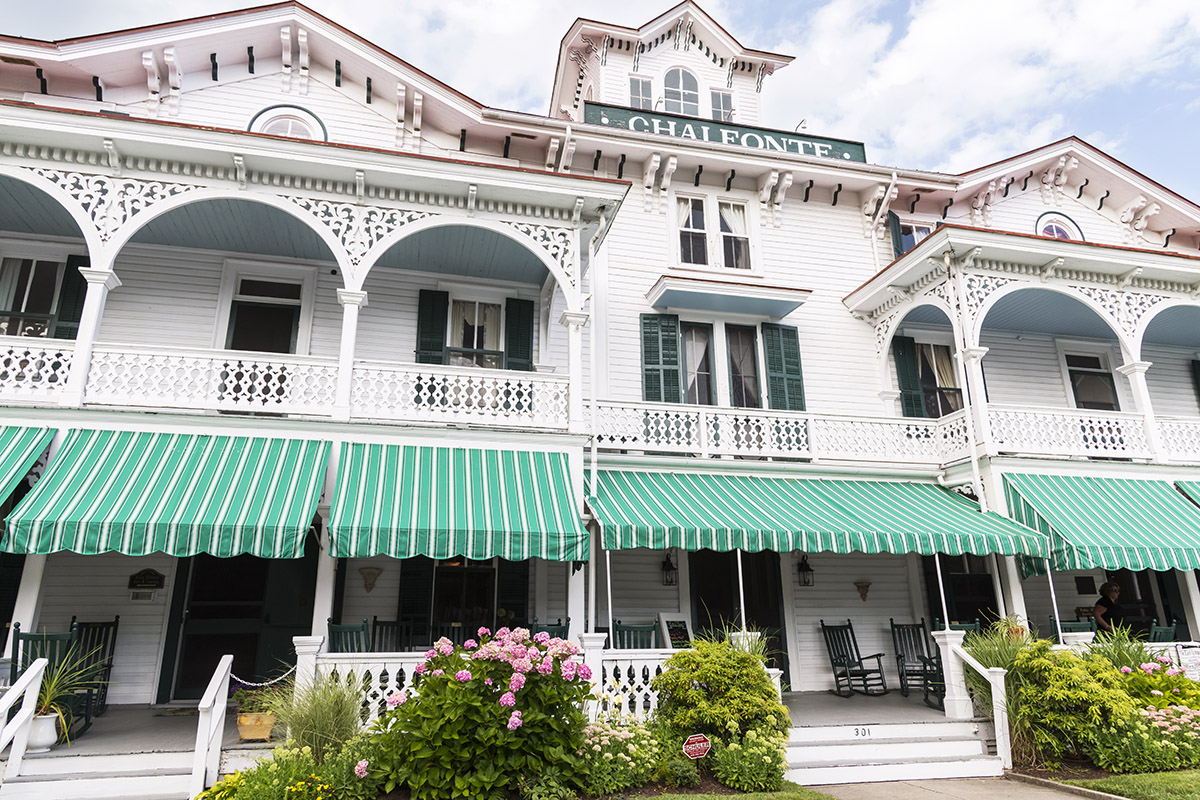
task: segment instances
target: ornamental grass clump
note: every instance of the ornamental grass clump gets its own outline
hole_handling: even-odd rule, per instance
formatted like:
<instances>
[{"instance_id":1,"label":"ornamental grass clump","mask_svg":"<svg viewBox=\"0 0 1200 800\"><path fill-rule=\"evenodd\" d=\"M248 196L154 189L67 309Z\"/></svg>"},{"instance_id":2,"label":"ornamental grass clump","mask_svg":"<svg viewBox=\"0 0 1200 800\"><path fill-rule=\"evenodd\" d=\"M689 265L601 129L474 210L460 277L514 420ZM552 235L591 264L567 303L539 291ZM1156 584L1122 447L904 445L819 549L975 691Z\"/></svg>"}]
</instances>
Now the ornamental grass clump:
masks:
<instances>
[{"instance_id":1,"label":"ornamental grass clump","mask_svg":"<svg viewBox=\"0 0 1200 800\"><path fill-rule=\"evenodd\" d=\"M570 659L579 651L573 643L541 633L531 637L525 628L500 628L493 637L487 628L479 628L478 638L457 646L442 637L426 655L426 660L415 668L414 692L395 692L387 701L389 708L374 725L371 737L379 755L370 768L388 793L398 787L408 787L414 800L440 800L459 797L498 797L522 788L522 777L549 774L575 775L578 770L585 726L583 702L590 692L590 669Z\"/></svg>"}]
</instances>

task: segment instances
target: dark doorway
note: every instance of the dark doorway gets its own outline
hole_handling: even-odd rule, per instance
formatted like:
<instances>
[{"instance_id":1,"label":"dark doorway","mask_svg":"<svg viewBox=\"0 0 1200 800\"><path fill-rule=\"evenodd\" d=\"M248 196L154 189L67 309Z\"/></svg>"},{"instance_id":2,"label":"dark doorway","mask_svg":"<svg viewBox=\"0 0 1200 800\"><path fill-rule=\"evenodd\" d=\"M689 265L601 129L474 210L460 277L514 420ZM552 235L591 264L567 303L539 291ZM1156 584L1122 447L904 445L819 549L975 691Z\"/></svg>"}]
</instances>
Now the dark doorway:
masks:
<instances>
[{"instance_id":1,"label":"dark doorway","mask_svg":"<svg viewBox=\"0 0 1200 800\"><path fill-rule=\"evenodd\" d=\"M1117 583L1122 588L1119 603L1124 611L1123 624L1131 628L1135 634L1148 634L1153 620L1160 616L1155 603L1151 583L1156 577L1157 573L1149 570L1133 571L1126 569L1112 571L1106 571L1106 581ZM1169 624L1169 620L1160 620L1160 624ZM1098 598L1091 599L1093 605ZM1169 614L1171 609L1164 609Z\"/></svg>"},{"instance_id":2,"label":"dark doorway","mask_svg":"<svg viewBox=\"0 0 1200 800\"><path fill-rule=\"evenodd\" d=\"M311 633L317 549L309 536L303 559L264 559L246 555L226 559L200 554L181 563L176 588L187 587L183 601L174 605L178 613L171 623L175 631L167 637L168 656L164 669L174 668L175 677L171 699L192 699L201 697L222 654L234 655L232 671L245 681L261 682L293 665L292 637ZM172 652L178 652L177 667L169 662Z\"/></svg>"},{"instance_id":3,"label":"dark doorway","mask_svg":"<svg viewBox=\"0 0 1200 800\"><path fill-rule=\"evenodd\" d=\"M491 561L473 561L457 558L439 562L435 571L432 604L433 639L445 636L455 641L461 641L460 637L470 638L480 626L494 626L496 618L496 569Z\"/></svg>"},{"instance_id":4,"label":"dark doorway","mask_svg":"<svg viewBox=\"0 0 1200 800\"><path fill-rule=\"evenodd\" d=\"M738 586L737 551L727 552L701 550L689 553L689 579L691 587L692 619L697 633L718 634L726 630L740 630L741 622L738 606ZM788 673L779 555L771 550L755 553L741 553L747 624L750 629L761 631L768 642L770 666L783 670L785 679Z\"/></svg>"},{"instance_id":5,"label":"dark doorway","mask_svg":"<svg viewBox=\"0 0 1200 800\"><path fill-rule=\"evenodd\" d=\"M955 556L942 555L940 559L942 567L942 577L945 584L946 601L951 623L970 624L977 619L985 626L999 617L992 574L988 571L987 557L971 555ZM942 620L943 612L935 560L931 555L922 558L925 577L928 606L932 620Z\"/></svg>"},{"instance_id":6,"label":"dark doorway","mask_svg":"<svg viewBox=\"0 0 1200 800\"><path fill-rule=\"evenodd\" d=\"M281 353L295 353L299 314L299 308L295 306L254 303L236 300L231 307L227 349L236 350Z\"/></svg>"},{"instance_id":7,"label":"dark doorway","mask_svg":"<svg viewBox=\"0 0 1200 800\"><path fill-rule=\"evenodd\" d=\"M23 554L0 553L0 622L3 626L1 642L5 640L10 627L21 580L25 558ZM20 480L10 496L0 503L0 520L4 520L15 507L31 490L28 480ZM0 521L0 537L3 537L5 522Z\"/></svg>"}]
</instances>

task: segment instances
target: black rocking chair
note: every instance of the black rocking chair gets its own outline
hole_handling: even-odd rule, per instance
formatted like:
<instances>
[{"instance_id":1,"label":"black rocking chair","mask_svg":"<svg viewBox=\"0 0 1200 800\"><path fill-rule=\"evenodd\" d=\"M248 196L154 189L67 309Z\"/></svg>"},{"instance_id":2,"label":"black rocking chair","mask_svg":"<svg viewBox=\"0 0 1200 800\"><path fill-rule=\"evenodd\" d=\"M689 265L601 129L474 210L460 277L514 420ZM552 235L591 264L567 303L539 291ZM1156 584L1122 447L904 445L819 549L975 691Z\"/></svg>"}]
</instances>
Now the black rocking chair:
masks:
<instances>
[{"instance_id":1,"label":"black rocking chair","mask_svg":"<svg viewBox=\"0 0 1200 800\"><path fill-rule=\"evenodd\" d=\"M896 656L902 696L908 697L911 685L923 689L929 670L929 663L932 656L929 645L929 638L923 617L920 623L910 624L896 624L893 619L889 619Z\"/></svg>"},{"instance_id":2,"label":"black rocking chair","mask_svg":"<svg viewBox=\"0 0 1200 800\"><path fill-rule=\"evenodd\" d=\"M827 625L821 620L821 628L830 660L836 687L830 692L841 697L852 697L854 693L881 697L889 692L882 667L883 652L863 657L860 653L851 622L848 618L846 625ZM874 667L864 663L874 659ZM856 682L862 687L856 689Z\"/></svg>"},{"instance_id":3,"label":"black rocking chair","mask_svg":"<svg viewBox=\"0 0 1200 800\"><path fill-rule=\"evenodd\" d=\"M92 716L101 716L107 709L107 691L114 662L115 644L119 622L119 616L108 622L77 622L73 615L71 622L72 627L76 629L79 651L95 671L95 677L98 683Z\"/></svg>"}]
</instances>

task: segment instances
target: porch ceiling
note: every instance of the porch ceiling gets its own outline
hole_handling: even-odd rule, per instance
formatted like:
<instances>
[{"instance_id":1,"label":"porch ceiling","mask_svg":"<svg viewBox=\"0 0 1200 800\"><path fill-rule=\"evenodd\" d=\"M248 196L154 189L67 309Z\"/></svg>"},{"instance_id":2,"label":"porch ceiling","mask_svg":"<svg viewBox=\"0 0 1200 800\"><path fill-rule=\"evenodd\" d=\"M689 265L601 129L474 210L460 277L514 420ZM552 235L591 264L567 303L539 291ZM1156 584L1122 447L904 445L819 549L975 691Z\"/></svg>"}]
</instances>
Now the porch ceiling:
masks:
<instances>
[{"instance_id":1,"label":"porch ceiling","mask_svg":"<svg viewBox=\"0 0 1200 800\"><path fill-rule=\"evenodd\" d=\"M0 176L0 232L11 232L25 234L68 237L81 237L79 228L66 210L48 195L20 181Z\"/></svg>"},{"instance_id":2,"label":"porch ceiling","mask_svg":"<svg viewBox=\"0 0 1200 800\"><path fill-rule=\"evenodd\" d=\"M386 267L469 277L473 278L535 284L541 285L549 272L544 264L525 247L509 238L494 231L465 225L452 225L422 231L401 241L384 253L377 264Z\"/></svg>"},{"instance_id":3,"label":"porch ceiling","mask_svg":"<svg viewBox=\"0 0 1200 800\"><path fill-rule=\"evenodd\" d=\"M248 200L234 199L214 199L192 203L156 218L136 233L131 240L136 243L233 252L246 254L332 262L334 256L318 235L301 221L278 209Z\"/></svg>"}]
</instances>

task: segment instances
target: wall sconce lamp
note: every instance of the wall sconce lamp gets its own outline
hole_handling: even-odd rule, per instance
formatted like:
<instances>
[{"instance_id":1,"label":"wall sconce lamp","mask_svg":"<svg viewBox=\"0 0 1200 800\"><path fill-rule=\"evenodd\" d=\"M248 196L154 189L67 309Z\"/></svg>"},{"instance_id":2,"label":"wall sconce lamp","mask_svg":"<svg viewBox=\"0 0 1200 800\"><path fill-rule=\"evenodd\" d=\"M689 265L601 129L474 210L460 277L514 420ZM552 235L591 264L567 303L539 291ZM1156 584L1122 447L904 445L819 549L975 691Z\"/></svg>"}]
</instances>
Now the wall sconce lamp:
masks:
<instances>
[{"instance_id":1,"label":"wall sconce lamp","mask_svg":"<svg viewBox=\"0 0 1200 800\"><path fill-rule=\"evenodd\" d=\"M371 567L362 567L359 571L362 576L365 591L369 593L374 589L376 582L383 570L379 568Z\"/></svg>"},{"instance_id":2,"label":"wall sconce lamp","mask_svg":"<svg viewBox=\"0 0 1200 800\"><path fill-rule=\"evenodd\" d=\"M800 586L805 587L810 587L814 585L814 572L808 562L806 554L802 554L797 568Z\"/></svg>"},{"instance_id":3,"label":"wall sconce lamp","mask_svg":"<svg viewBox=\"0 0 1200 800\"><path fill-rule=\"evenodd\" d=\"M662 579L663 586L673 586L677 585L678 575L678 568L672 561L670 552L668 551L664 560L661 565Z\"/></svg>"},{"instance_id":4,"label":"wall sconce lamp","mask_svg":"<svg viewBox=\"0 0 1200 800\"><path fill-rule=\"evenodd\" d=\"M854 584L863 602L867 601L868 592L871 585L871 581L859 581Z\"/></svg>"}]
</instances>

